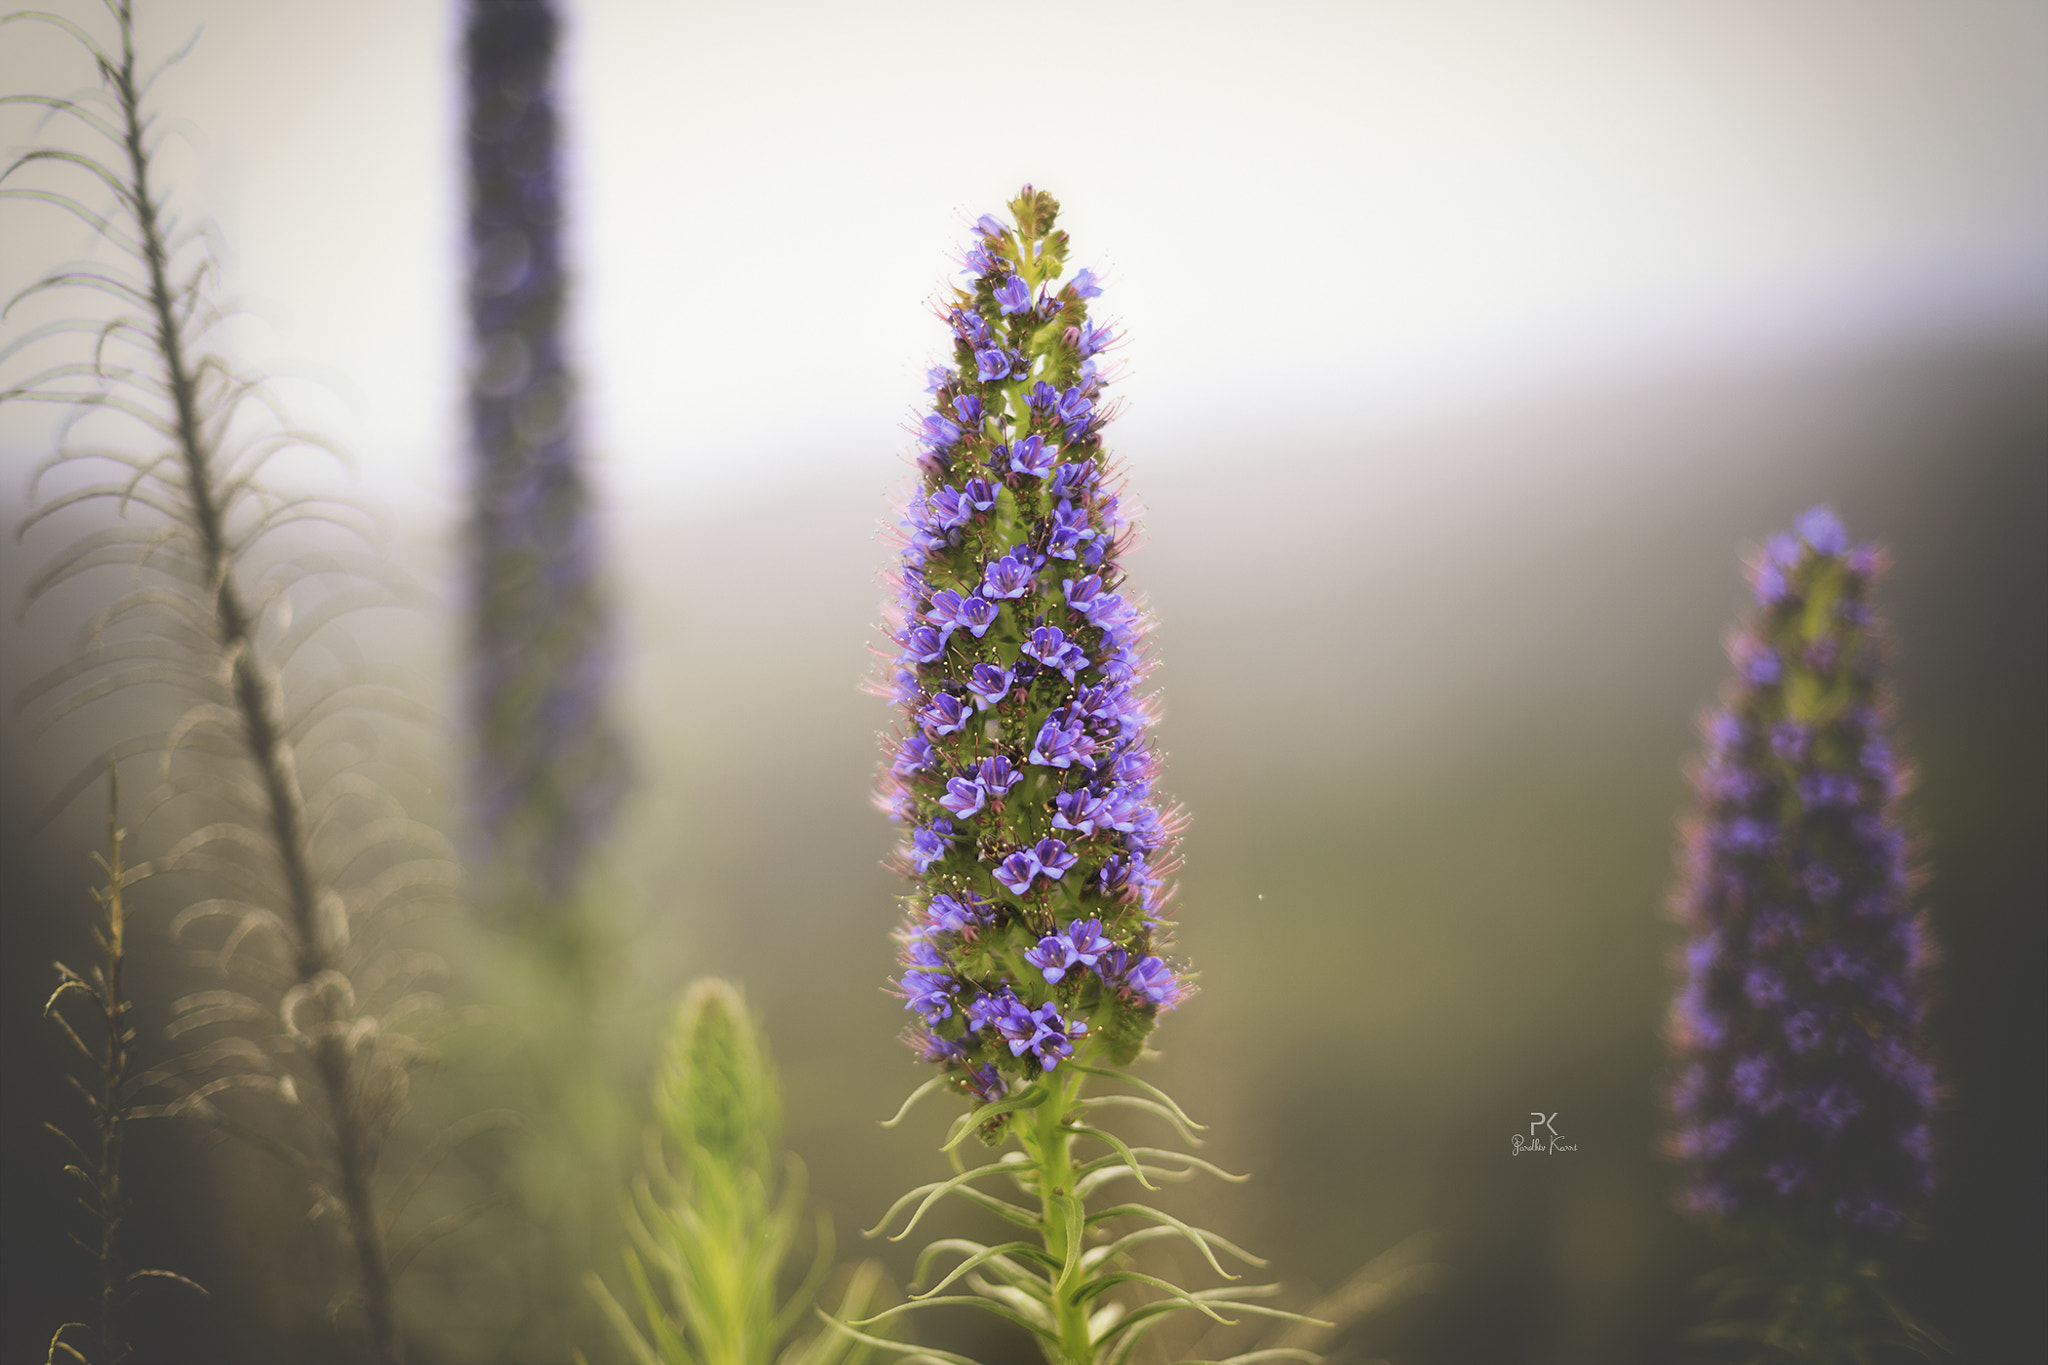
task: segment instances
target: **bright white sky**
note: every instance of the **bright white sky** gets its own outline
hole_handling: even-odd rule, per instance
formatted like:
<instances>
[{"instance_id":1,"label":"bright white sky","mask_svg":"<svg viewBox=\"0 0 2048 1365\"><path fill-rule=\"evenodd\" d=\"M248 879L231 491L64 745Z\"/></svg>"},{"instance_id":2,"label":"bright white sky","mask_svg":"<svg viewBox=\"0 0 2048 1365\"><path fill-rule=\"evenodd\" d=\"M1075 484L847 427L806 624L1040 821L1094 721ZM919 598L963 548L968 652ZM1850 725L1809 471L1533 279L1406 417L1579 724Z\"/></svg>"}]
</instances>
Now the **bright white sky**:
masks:
<instances>
[{"instance_id":1,"label":"bright white sky","mask_svg":"<svg viewBox=\"0 0 2048 1365\"><path fill-rule=\"evenodd\" d=\"M854 469L889 482L941 331L924 310L969 222L1030 180L1062 197L1077 253L1112 285L1101 305L1129 326L1119 446L1137 464L1228 442L1245 449L1685 365L1839 349L1912 332L1998 325L2048 314L2048 5L2029 3L1404 4L784 3L571 2L566 87L585 430L608 499L715 498ZM246 335L247 359L289 361L324 384L291 386L293 407L351 447L385 496L452 508L460 472L459 14L422 0L144 0L143 43L162 54L204 27L191 56L159 85L160 107L195 130L168 166L188 210L220 221L228 284L273 319ZM0 205L0 285L85 249L84 234L40 208ZM91 72L46 34L0 31L0 89L68 90ZM0 415L0 455L18 466L47 428L41 415ZM15 110L0 139L20 146L33 134Z\"/></svg>"}]
</instances>

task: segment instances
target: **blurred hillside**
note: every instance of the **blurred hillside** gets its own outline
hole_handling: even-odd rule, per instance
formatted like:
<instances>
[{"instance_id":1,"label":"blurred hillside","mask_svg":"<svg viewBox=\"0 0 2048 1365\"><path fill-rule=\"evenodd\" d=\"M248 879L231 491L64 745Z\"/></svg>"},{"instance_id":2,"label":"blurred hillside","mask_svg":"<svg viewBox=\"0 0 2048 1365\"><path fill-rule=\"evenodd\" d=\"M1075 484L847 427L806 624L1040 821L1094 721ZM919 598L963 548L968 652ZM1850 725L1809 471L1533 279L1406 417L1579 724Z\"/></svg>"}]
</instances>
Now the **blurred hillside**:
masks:
<instances>
[{"instance_id":1,"label":"blurred hillside","mask_svg":"<svg viewBox=\"0 0 2048 1365\"><path fill-rule=\"evenodd\" d=\"M1716 1253L1665 1204L1670 1177L1651 1152L1670 928L1660 916L1695 717L1723 676L1719 640L1744 598L1735 556L1822 499L1898 562L1883 600L1899 645L1898 683L1948 958L1939 1032L1954 1091L1935 1240L1913 1252L1902 1289L1975 1360L2040 1358L2044 1248L2043 943L2048 774L2048 326L1608 386L1402 425L1289 426L1160 454L1118 442L1152 537L1132 571L1157 613L1167 790L1191 811L1178 935L1202 992L1160 1030L1155 1078L1212 1128L1209 1155L1254 1182L1175 1193L1306 1297L1416 1230L1445 1233L1451 1281L1345 1340L1344 1353L1413 1361L1661 1360L1693 1310L1685 1286ZM894 1040L905 1014L884 992L898 884L879 865L894 834L865 801L889 708L855 690L879 638L882 495L864 477L822 477L713 505L635 504L614 512L615 576L629 612L628 706L642 781L616 874L617 1033L650 1050L675 992L705 971L735 975L766 1018L788 1090L790 1136L849 1251L896 1193L939 1171L940 1105L895 1132L875 1126L923 1075ZM33 1358L80 1270L58 1241L57 1155L38 1124L60 1102L50 1031L36 1020L54 957L80 955L84 873L99 818L89 797L40 835L27 822L60 777L67 740L34 746L11 718L4 736L5 1266L4 1360ZM232 1218L269 1200L276 1227L298 1216L288 1182L235 1159L212 1166L223 1186L167 1185L199 1140L170 1132L136 1143L148 1254L243 1294L318 1278L301 1251L264 1252L258 1283ZM229 1360L279 1359L288 1323L179 1307L169 1321ZM4 650L6 691L64 657L70 626L38 613ZM444 695L452 617L393 638ZM1507 1139L1540 1107L1579 1148L1548 1159L1512 1158ZM400 552L445 580L448 529L410 526ZM969 1320L949 1342L994 1365L1026 1356ZM13 544L2 562L11 592L27 564ZM159 944L149 970L178 970ZM144 984L145 1012L171 990Z\"/></svg>"}]
</instances>

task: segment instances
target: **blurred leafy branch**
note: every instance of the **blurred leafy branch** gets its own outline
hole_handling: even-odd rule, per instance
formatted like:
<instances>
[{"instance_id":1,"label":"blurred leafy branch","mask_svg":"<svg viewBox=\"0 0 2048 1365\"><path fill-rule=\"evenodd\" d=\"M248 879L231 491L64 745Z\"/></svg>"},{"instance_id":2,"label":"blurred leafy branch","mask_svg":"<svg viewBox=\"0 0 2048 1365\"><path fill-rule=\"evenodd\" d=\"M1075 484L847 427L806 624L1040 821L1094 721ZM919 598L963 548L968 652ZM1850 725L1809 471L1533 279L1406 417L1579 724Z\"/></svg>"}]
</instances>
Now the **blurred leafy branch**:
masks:
<instances>
[{"instance_id":1,"label":"blurred leafy branch","mask_svg":"<svg viewBox=\"0 0 2048 1365\"><path fill-rule=\"evenodd\" d=\"M53 269L8 301L7 312L81 298L94 306L29 326L0 352L0 365L34 356L34 372L0 390L0 401L53 404L65 410L58 447L34 472L23 536L61 527L66 537L26 587L24 610L107 568L126 570L127 589L86 623L76 658L29 684L22 697L46 729L79 714L118 736L59 793L54 815L109 765L154 754L162 780L140 813L176 831L152 866L198 885L172 926L180 936L204 933L222 984L183 998L169 1032L192 1046L148 1076L173 1095L165 1111L203 1117L293 1164L346 1225L375 1356L392 1363L404 1355L392 1280L419 1247L451 1226L439 1219L393 1253L394 1225L418 1180L381 1194L378 1167L428 1044L417 1025L437 1018L437 960L393 946L387 926L454 885L455 863L443 837L406 813L384 718L432 720L396 675L370 667L335 623L360 611L403 605L411 585L375 553L378 517L345 491L278 492L268 471L296 452L339 452L286 419L261 376L237 370L214 349L231 313L214 303L219 278L205 223L184 223L157 178L164 134L147 98L162 67L139 71L130 0L105 0L116 35L108 43L61 14L24 10L0 23L56 27L92 58L99 84L76 94L6 96L82 137L84 149L56 142L19 154L0 175L0 196L62 211L88 226L113 252ZM182 708L171 725L134 734L130 708L171 695Z\"/></svg>"},{"instance_id":2,"label":"blurred leafy branch","mask_svg":"<svg viewBox=\"0 0 2048 1365\"><path fill-rule=\"evenodd\" d=\"M44 1125L68 1147L73 1159L63 1169L81 1187L77 1199L96 1225L93 1243L71 1236L95 1260L100 1278L94 1323L66 1323L52 1336L48 1357L54 1361L59 1351L83 1363L90 1359L63 1337L73 1327L93 1330L102 1362L119 1362L134 1353L123 1324L123 1310L141 1280L160 1279L206 1293L195 1281L171 1271L151 1268L126 1269L122 1233L129 1200L121 1178L123 1145L129 1123L159 1111L136 1102L135 1051L136 1031L129 1017L132 1006L122 983L126 958L125 887L150 874L148 866L128 867L123 852L125 830L120 826L118 768L110 763L106 854L93 855L105 875L105 885L92 893L101 913L94 935L100 959L82 973L58 962L59 983L42 1010L87 1062L91 1080L68 1077L89 1108L96 1143L83 1142L53 1122ZM89 1013L88 1032L98 1032L99 1047L91 1045L62 1007L73 998L83 998Z\"/></svg>"}]
</instances>

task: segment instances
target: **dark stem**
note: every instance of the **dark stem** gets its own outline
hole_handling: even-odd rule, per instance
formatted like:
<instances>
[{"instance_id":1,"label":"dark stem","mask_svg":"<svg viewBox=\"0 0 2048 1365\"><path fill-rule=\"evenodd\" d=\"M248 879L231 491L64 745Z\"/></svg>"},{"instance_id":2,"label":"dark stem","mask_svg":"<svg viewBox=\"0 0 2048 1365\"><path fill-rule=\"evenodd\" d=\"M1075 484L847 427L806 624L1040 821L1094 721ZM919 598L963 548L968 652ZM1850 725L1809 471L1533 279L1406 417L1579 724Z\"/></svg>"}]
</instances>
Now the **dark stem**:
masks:
<instances>
[{"instance_id":1,"label":"dark stem","mask_svg":"<svg viewBox=\"0 0 2048 1365\"><path fill-rule=\"evenodd\" d=\"M106 924L102 932L105 955L99 991L105 1037L101 1073L101 1140L97 1174L101 1234L98 1255L101 1272L98 1339L112 1360L123 1360L130 1352L116 1334L116 1310L123 1281L119 1271L118 1236L125 1211L121 1186L121 1150L128 1114L123 1093L131 1060L123 983L125 939L123 833L118 821L118 770L110 763L108 890L105 894Z\"/></svg>"},{"instance_id":2,"label":"dark stem","mask_svg":"<svg viewBox=\"0 0 2048 1365\"><path fill-rule=\"evenodd\" d=\"M277 688L256 657L250 615L237 587L199 408L198 387L175 314L159 211L150 191L134 66L131 0L123 0L118 10L122 41L121 67L109 73L121 102L136 221L149 273L149 300L173 405L189 503L213 595L219 645L231 665L232 689L249 754L262 779L273 840L285 878L287 907L298 942L297 978L310 986L333 967L321 930L302 797L292 756L282 736L282 710ZM340 1192L355 1247L374 1348L381 1362L398 1365L404 1355L393 1306L388 1257L370 1186L373 1142L355 1096L353 1060L334 1028L320 1028L315 1064L328 1099Z\"/></svg>"}]
</instances>

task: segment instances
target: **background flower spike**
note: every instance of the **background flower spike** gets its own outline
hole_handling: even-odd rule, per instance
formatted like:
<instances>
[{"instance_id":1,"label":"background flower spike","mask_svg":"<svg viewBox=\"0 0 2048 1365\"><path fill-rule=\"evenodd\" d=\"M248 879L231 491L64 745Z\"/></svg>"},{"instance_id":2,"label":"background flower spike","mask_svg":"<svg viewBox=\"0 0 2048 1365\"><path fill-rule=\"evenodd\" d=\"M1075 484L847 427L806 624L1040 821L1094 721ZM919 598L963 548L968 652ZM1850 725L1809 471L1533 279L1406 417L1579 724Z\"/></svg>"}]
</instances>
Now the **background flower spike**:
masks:
<instances>
[{"instance_id":1,"label":"background flower spike","mask_svg":"<svg viewBox=\"0 0 2048 1365\"><path fill-rule=\"evenodd\" d=\"M1933 1126L1941 1094L1925 1031L1934 941L1916 893L1922 882L1900 808L1909 775L1896 750L1881 635L1870 597L1885 558L1875 546L1854 544L1830 509L1813 507L1748 565L1755 607L1728 642L1734 674L1703 725L1704 753L1693 774L1698 810L1687 823L1674 911L1687 930L1669 1028L1674 1073L1664 1095L1672 1122L1665 1149L1688 1169L1680 1207L1728 1229L1758 1264L1716 1279L1718 1321L1702 1330L1708 1336L1768 1335L1795 1353L1926 1345L1933 1338L1903 1314L1883 1290L1881 1257L1918 1231L1936 1178ZM1731 1314L1761 1310L1768 1322L1734 1322Z\"/></svg>"}]
</instances>

